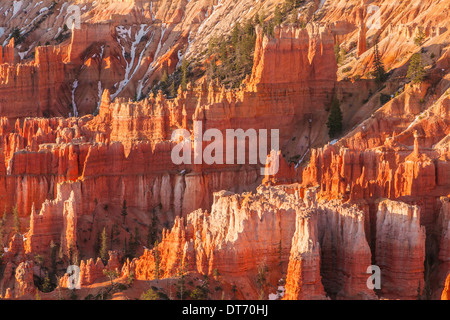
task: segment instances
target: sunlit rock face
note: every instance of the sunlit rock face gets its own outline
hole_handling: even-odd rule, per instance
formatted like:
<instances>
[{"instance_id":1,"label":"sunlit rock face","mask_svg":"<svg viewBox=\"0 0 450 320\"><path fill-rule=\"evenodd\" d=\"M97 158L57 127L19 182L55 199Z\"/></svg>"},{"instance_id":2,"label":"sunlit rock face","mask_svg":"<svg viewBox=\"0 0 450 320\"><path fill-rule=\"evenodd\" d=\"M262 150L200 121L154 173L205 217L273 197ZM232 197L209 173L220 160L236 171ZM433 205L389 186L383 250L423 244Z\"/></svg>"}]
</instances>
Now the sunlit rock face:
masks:
<instances>
[{"instance_id":1,"label":"sunlit rock face","mask_svg":"<svg viewBox=\"0 0 450 320\"><path fill-rule=\"evenodd\" d=\"M30 299L37 293L47 300L59 298L56 293L38 292L47 272L55 272L63 295L69 292L71 277L65 270L70 265L79 266L81 288L104 288L112 274L131 287L120 298L140 298L140 283L150 286L185 275L192 281L202 278L223 289L223 298L215 291L212 298L267 299L449 299L450 244L450 108L448 77L450 67L448 1L359 1L305 1L270 35L256 24L252 71L235 90L201 75L171 98L152 90L164 73L173 74L185 59L198 62L201 71L205 71L209 41L217 36L231 33L236 22L244 23L264 11L268 22L274 16L275 9L283 0L201 1L12 1L0 0L0 200L2 259L1 298ZM172 152L177 142L171 139L175 129L187 130L187 136L194 137L194 122L201 125L203 133L212 128L225 137L227 129L268 132L267 141L272 141L273 130L278 130L280 149L273 154L279 166L275 173L269 162L270 146L258 155L258 163L228 163L174 163ZM327 122L333 97L338 98L343 114L343 133L335 139L328 136ZM412 83L406 76L412 54L421 51L427 77L420 83ZM380 87L371 76L376 48L390 78ZM381 289L369 286L372 267L379 267ZM422 49L415 40L420 30L425 35ZM203 153L212 142L202 140L199 150ZM246 154L256 151L251 142L244 147ZM371 19L374 9L381 25ZM195 152L195 143L187 147Z\"/></svg>"}]
</instances>

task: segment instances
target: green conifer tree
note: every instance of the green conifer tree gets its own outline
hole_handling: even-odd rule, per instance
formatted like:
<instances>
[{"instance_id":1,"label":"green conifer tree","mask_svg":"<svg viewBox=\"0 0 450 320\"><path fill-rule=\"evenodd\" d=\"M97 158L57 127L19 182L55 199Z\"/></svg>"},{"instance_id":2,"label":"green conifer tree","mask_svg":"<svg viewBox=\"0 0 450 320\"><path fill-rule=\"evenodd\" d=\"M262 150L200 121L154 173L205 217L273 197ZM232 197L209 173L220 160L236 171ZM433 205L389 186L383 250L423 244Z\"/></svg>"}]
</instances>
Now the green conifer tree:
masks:
<instances>
[{"instance_id":1,"label":"green conifer tree","mask_svg":"<svg viewBox=\"0 0 450 320\"><path fill-rule=\"evenodd\" d=\"M420 53L415 53L411 58L410 64L408 69L407 76L413 83L418 83L423 82L425 74L425 71L422 58L422 54Z\"/></svg>"},{"instance_id":2,"label":"green conifer tree","mask_svg":"<svg viewBox=\"0 0 450 320\"><path fill-rule=\"evenodd\" d=\"M100 246L100 251L99 253L102 260L104 264L106 264L108 260L108 248L107 237L106 226L101 233Z\"/></svg>"},{"instance_id":3,"label":"green conifer tree","mask_svg":"<svg viewBox=\"0 0 450 320\"><path fill-rule=\"evenodd\" d=\"M343 116L342 112L340 108L340 103L336 96L333 100L333 101L328 119L327 124L327 126L329 130L329 134L330 138L334 138L335 137L342 132L342 126Z\"/></svg>"}]
</instances>

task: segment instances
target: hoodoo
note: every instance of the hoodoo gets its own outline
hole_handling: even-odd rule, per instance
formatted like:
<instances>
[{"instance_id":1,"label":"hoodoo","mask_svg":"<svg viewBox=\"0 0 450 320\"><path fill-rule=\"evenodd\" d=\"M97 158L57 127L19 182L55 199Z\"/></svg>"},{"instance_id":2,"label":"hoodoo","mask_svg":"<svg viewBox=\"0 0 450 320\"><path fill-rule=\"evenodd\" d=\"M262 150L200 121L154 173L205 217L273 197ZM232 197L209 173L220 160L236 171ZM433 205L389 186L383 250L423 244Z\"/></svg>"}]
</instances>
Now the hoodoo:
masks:
<instances>
[{"instance_id":1,"label":"hoodoo","mask_svg":"<svg viewBox=\"0 0 450 320\"><path fill-rule=\"evenodd\" d=\"M449 0L378 1L256 0L189 1L171 0L143 1L0 1L0 271L0 299L56 299L305 300L450 299L450 46ZM221 310L190 305L183 310L187 314L215 316Z\"/></svg>"}]
</instances>

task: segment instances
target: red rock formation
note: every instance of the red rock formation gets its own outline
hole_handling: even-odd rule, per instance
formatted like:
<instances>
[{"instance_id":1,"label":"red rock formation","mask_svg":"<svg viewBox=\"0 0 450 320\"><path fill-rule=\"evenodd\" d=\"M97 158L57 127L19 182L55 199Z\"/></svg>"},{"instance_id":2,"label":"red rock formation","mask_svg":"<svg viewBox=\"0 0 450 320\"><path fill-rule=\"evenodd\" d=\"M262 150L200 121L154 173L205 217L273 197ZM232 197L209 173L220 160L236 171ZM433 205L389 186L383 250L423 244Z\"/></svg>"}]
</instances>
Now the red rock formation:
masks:
<instances>
[{"instance_id":1,"label":"red rock formation","mask_svg":"<svg viewBox=\"0 0 450 320\"><path fill-rule=\"evenodd\" d=\"M442 293L441 300L450 300L450 273L446 280L445 285L445 287Z\"/></svg>"},{"instance_id":2,"label":"red rock formation","mask_svg":"<svg viewBox=\"0 0 450 320\"><path fill-rule=\"evenodd\" d=\"M33 280L33 262L27 261L19 264L16 270L15 277L16 281L14 290L16 299L17 298L28 295L33 295L35 291Z\"/></svg>"},{"instance_id":3,"label":"red rock formation","mask_svg":"<svg viewBox=\"0 0 450 320\"><path fill-rule=\"evenodd\" d=\"M358 35L357 54L359 57L367 51L367 47L366 32L367 32L366 27L366 22L363 20L362 19L359 28Z\"/></svg>"},{"instance_id":4,"label":"red rock formation","mask_svg":"<svg viewBox=\"0 0 450 320\"><path fill-rule=\"evenodd\" d=\"M11 289L9 288L14 288L15 278L15 272L14 268L17 267L11 262L7 262L4 270L2 279L0 283L0 287L3 292L0 292L0 297L5 291L5 300L9 295L9 298L12 298Z\"/></svg>"},{"instance_id":5,"label":"red rock formation","mask_svg":"<svg viewBox=\"0 0 450 320\"><path fill-rule=\"evenodd\" d=\"M365 232L365 219L367 219L364 212L354 206L334 201L329 203L319 204L319 209L321 212L319 223L319 233L322 255L321 268L322 280L325 289L329 295L338 299L375 299L374 292L367 287L367 269L371 264L371 253Z\"/></svg>"},{"instance_id":6,"label":"red rock formation","mask_svg":"<svg viewBox=\"0 0 450 320\"><path fill-rule=\"evenodd\" d=\"M104 277L103 271L105 267L100 258L99 257L95 263L93 259L89 259L85 264L84 259L80 264L80 284L83 285L89 285L93 283L97 280Z\"/></svg>"},{"instance_id":7,"label":"red rock formation","mask_svg":"<svg viewBox=\"0 0 450 320\"><path fill-rule=\"evenodd\" d=\"M271 283L279 279L279 275L287 271L285 299L309 299L326 298L322 283L326 283L330 294L342 298L375 298L374 293L366 287L367 277L366 270L371 264L370 249L366 240L363 213L355 208L347 206L343 208L336 204L316 203L315 196L307 193L304 200L296 204L300 191L294 186L287 187L259 187L257 195L245 195L241 197L224 193L216 194L216 199L210 214L199 210L188 215L187 224L181 219L177 219L172 230L163 233L163 239L157 249L148 250L136 261L136 279L154 279L156 250L159 256L161 277L173 277L181 266L187 266L188 271L210 274L216 268L226 282L231 282L233 278L239 277L243 292L255 297L258 293L251 289L253 279L243 275L255 274L258 265L265 263L270 271L268 277ZM296 219L296 232L292 231L293 219ZM261 215L257 228L255 226L257 215ZM336 260L329 259L336 252ZM283 204L275 206L282 198ZM351 276L346 276L349 269ZM289 261L288 267L284 261Z\"/></svg>"},{"instance_id":8,"label":"red rock formation","mask_svg":"<svg viewBox=\"0 0 450 320\"><path fill-rule=\"evenodd\" d=\"M162 277L174 276L182 264L189 270L205 274L212 274L215 268L227 282L234 282L237 277L242 278L242 290L252 296L258 296L254 289L255 283L251 276L262 263L268 267L268 282L275 283L280 278L282 269L287 267L290 245L295 226L294 222L296 211L301 208L295 204L295 196L278 190L266 194L260 191L255 195L248 194L242 196L234 195L224 192L215 194L215 201L210 214L199 210L192 213L187 217L187 223L182 219L176 219L175 224L171 231L163 232L163 238L158 248L161 259L160 268ZM141 258L137 260L135 270L137 279L154 279L154 253L148 249ZM287 201L289 205L281 206L281 201ZM256 223L260 225L254 233Z\"/></svg>"},{"instance_id":9,"label":"red rock formation","mask_svg":"<svg viewBox=\"0 0 450 320\"><path fill-rule=\"evenodd\" d=\"M384 200L379 203L377 215L375 260L377 265L381 268L381 294L386 297L400 299L413 299L417 298L418 290L423 290L424 286L425 235L425 228L420 225L420 208L416 206L411 206L401 202L397 202L388 200Z\"/></svg>"},{"instance_id":10,"label":"red rock formation","mask_svg":"<svg viewBox=\"0 0 450 320\"><path fill-rule=\"evenodd\" d=\"M3 261L6 263L12 262L17 263L23 262L26 257L25 255L24 242L25 241L24 237L20 234L16 233L17 234L14 234L9 244L9 247L7 251L3 255Z\"/></svg>"},{"instance_id":11,"label":"red rock formation","mask_svg":"<svg viewBox=\"0 0 450 320\"><path fill-rule=\"evenodd\" d=\"M9 288L7 288L6 291L4 298L5 299L11 299L13 297L12 294L11 289Z\"/></svg>"},{"instance_id":12,"label":"red rock formation","mask_svg":"<svg viewBox=\"0 0 450 320\"><path fill-rule=\"evenodd\" d=\"M66 108L69 102L65 101L62 89L63 83L65 79L65 68L63 62L63 56L62 49L58 47L46 46L48 47L37 47L35 51L35 59L34 63L18 64L0 64L0 81L1 85L0 94L0 114L9 118L23 118L32 116L37 117L44 115L48 116L55 115L63 115L67 114Z\"/></svg>"},{"instance_id":13,"label":"red rock formation","mask_svg":"<svg viewBox=\"0 0 450 320\"><path fill-rule=\"evenodd\" d=\"M209 1L175 3L163 0L152 3L143 1L87 2L81 29L72 31L72 39L57 46L36 47L34 61L16 64L13 41L0 52L0 122L0 208L17 207L23 222L30 216L25 253L20 235L13 238L4 259L8 262L3 281L6 287L28 292L29 273L25 264L21 265L17 287L11 281L14 266L26 259L26 253L50 255L50 242L59 244L65 257L78 253L93 258L93 240L97 231L119 226L118 242L122 244L134 227L147 232L150 211L157 215L161 223L174 227L164 231L160 247L147 251L138 259L126 262L122 268L123 277L134 273L138 279L153 280L156 249L161 257L161 277L174 276L182 267L193 273L211 274L217 268L227 285L240 282L242 297L257 297L259 289L254 277L263 263L271 268L267 281L273 285L286 276L286 299L335 298L339 299L374 298L374 293L366 287L367 267L374 261L382 267L382 297L413 299L424 285L423 266L425 251L440 264L430 284L436 293L448 272L448 202L436 203L437 198L448 195L450 176L449 122L450 100L445 93L448 85L444 75L449 64L446 50L428 72L427 83L408 86L361 124L370 113L366 105L356 112L345 105L347 123L359 124L337 143L313 150L308 167L296 169L284 160L296 155L305 155L298 164L306 163L309 150L327 140L325 121L336 84L335 42L358 54L360 59L347 59L358 76L368 74L373 60L365 40L380 36L380 51L385 65L395 73L382 92L403 86L398 80L410 53L417 50L412 40L417 25L423 24L432 51L443 46L447 24L445 0L415 8L411 2L390 8L386 1L379 1L382 24L380 31L366 30L368 3L353 0L329 2L313 19L327 22L326 26L310 25L303 29L288 27L275 28L273 37L264 36L260 27L257 31L253 71L238 90L227 90L216 82L193 85L170 101L160 93L135 103L125 98L142 97L164 70L174 71L183 54L204 51L199 44L218 31L226 31L244 6L248 18L253 0L211 7ZM192 121L201 121L203 129L280 129L280 170L275 174L266 173L263 186L254 194L213 193L224 189L240 192L254 189L260 182L260 165L175 165L170 158L174 142L169 141L174 128L192 129ZM104 278L102 261L91 259L80 263L83 286ZM55 34L36 26L37 30L28 30L21 50L34 47L37 33L44 39ZM29 116L79 114L91 112L99 107L99 116L67 119L23 119ZM56 4L61 17L44 23L55 29L63 25L63 3ZM313 16L319 1L300 11L300 19ZM361 101L368 95L369 81L356 84ZM120 269L119 256L112 252L106 269ZM128 206L128 218L122 220L120 212L125 199ZM382 201L377 213L375 200L386 197L397 202ZM374 111L378 107L377 95L371 99ZM21 60L26 61L30 54L21 51ZM318 185L317 195L306 189ZM0 24L11 17L0 15ZM440 248L430 249L435 240ZM338 94L345 96L344 84ZM20 17L29 18L23 9ZM428 239L425 249L425 225Z\"/></svg>"},{"instance_id":14,"label":"red rock formation","mask_svg":"<svg viewBox=\"0 0 450 320\"><path fill-rule=\"evenodd\" d=\"M14 54L15 40L13 37L5 47L0 46L0 64L4 64L4 63L12 65L14 64Z\"/></svg>"},{"instance_id":15,"label":"red rock formation","mask_svg":"<svg viewBox=\"0 0 450 320\"><path fill-rule=\"evenodd\" d=\"M320 245L318 241L317 222L317 216L309 217L302 217L297 214L296 223L296 230L292 239L291 253L287 272L286 287L286 291L283 299L288 300L316 300L325 298L325 292L322 284L320 272Z\"/></svg>"},{"instance_id":16,"label":"red rock formation","mask_svg":"<svg viewBox=\"0 0 450 320\"><path fill-rule=\"evenodd\" d=\"M119 253L116 251L109 251L109 259L106 267L108 270L117 271L119 272L119 269L121 269L121 266L119 257Z\"/></svg>"},{"instance_id":17,"label":"red rock formation","mask_svg":"<svg viewBox=\"0 0 450 320\"><path fill-rule=\"evenodd\" d=\"M27 252L40 253L50 257L51 250L50 246L51 242L59 243L62 254L68 257L77 252L77 216L81 208L77 203L80 199L80 185L76 183L70 184L59 184L58 187L57 199L44 202L39 214L36 214L33 209L30 218L30 229L27 235Z\"/></svg>"},{"instance_id":18,"label":"red rock formation","mask_svg":"<svg viewBox=\"0 0 450 320\"><path fill-rule=\"evenodd\" d=\"M438 225L440 232L440 239L438 251L439 269L438 280L440 288L444 287L448 288L448 274L450 271L450 260L449 256L450 250L450 203L448 197L441 197L440 201L442 205L440 212L439 218ZM447 275L447 280L444 279Z\"/></svg>"}]
</instances>

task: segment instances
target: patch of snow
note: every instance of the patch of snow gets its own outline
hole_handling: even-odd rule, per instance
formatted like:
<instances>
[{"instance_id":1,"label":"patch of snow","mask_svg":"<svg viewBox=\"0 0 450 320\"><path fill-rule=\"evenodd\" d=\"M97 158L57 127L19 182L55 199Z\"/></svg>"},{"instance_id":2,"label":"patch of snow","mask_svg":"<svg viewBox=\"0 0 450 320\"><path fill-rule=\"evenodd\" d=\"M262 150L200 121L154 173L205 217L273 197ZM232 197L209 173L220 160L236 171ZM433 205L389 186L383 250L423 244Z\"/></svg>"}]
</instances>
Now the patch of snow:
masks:
<instances>
[{"instance_id":1,"label":"patch of snow","mask_svg":"<svg viewBox=\"0 0 450 320\"><path fill-rule=\"evenodd\" d=\"M126 39L128 35L128 38L131 38L131 27L128 28L128 29L123 26L117 26L116 29L116 31L119 37Z\"/></svg>"},{"instance_id":2,"label":"patch of snow","mask_svg":"<svg viewBox=\"0 0 450 320\"><path fill-rule=\"evenodd\" d=\"M65 12L65 7L67 6L67 2L64 2L61 7L58 15L55 21L58 21L63 12Z\"/></svg>"},{"instance_id":3,"label":"patch of snow","mask_svg":"<svg viewBox=\"0 0 450 320\"><path fill-rule=\"evenodd\" d=\"M314 14L321 10L323 6L327 0L320 0L320 1L318 9L314 12Z\"/></svg>"},{"instance_id":4,"label":"patch of snow","mask_svg":"<svg viewBox=\"0 0 450 320\"><path fill-rule=\"evenodd\" d=\"M76 88L77 90L78 84L78 80L75 80L72 86L72 104L74 117L77 117L78 115L77 107L75 101L75 96L74 98L75 92Z\"/></svg>"},{"instance_id":5,"label":"patch of snow","mask_svg":"<svg viewBox=\"0 0 450 320\"><path fill-rule=\"evenodd\" d=\"M22 6L23 2L24 1L14 1L13 4L13 14L11 18L12 18L18 13Z\"/></svg>"},{"instance_id":6,"label":"patch of snow","mask_svg":"<svg viewBox=\"0 0 450 320\"><path fill-rule=\"evenodd\" d=\"M146 24L142 24L139 30L134 34L134 40L131 45L130 54L130 63L126 58L126 53L124 45L121 44L121 39L117 38L118 43L122 49L122 56L126 64L124 80L119 83L119 87L115 93L111 95L112 100L120 94L120 93L132 78L139 68L145 52L152 41L153 37L148 41L140 54L137 62L135 67L136 53L136 49L138 45L141 41L143 37L147 35L151 28L151 26L147 26ZM120 26L116 28L119 35L122 39L127 40L126 34L131 38L131 28L128 30ZM138 98L140 97L140 93L138 89Z\"/></svg>"},{"instance_id":7,"label":"patch of snow","mask_svg":"<svg viewBox=\"0 0 450 320\"><path fill-rule=\"evenodd\" d=\"M150 11L152 15L152 20L153 22L156 18L153 11L153 0L150 4Z\"/></svg>"},{"instance_id":8,"label":"patch of snow","mask_svg":"<svg viewBox=\"0 0 450 320\"><path fill-rule=\"evenodd\" d=\"M98 81L98 102L97 109L98 111L101 103L102 97L103 92L102 85L101 81Z\"/></svg>"},{"instance_id":9,"label":"patch of snow","mask_svg":"<svg viewBox=\"0 0 450 320\"><path fill-rule=\"evenodd\" d=\"M150 65L144 76L142 80L138 81L137 94L137 98L139 99L141 98L142 92L143 87L148 80L149 75L151 74L156 67L157 63L157 58L162 47L162 41L164 37L164 35L167 29L166 28L164 22L161 26L161 34L158 45L157 49L154 55L153 61ZM152 38L153 40L153 35Z\"/></svg>"},{"instance_id":10,"label":"patch of snow","mask_svg":"<svg viewBox=\"0 0 450 320\"><path fill-rule=\"evenodd\" d=\"M279 286L277 292L278 293L272 294L274 293L270 293L268 297L269 300L277 300L282 299L285 293L285 287L283 286Z\"/></svg>"},{"instance_id":11,"label":"patch of snow","mask_svg":"<svg viewBox=\"0 0 450 320\"><path fill-rule=\"evenodd\" d=\"M295 166L295 168L296 170L303 161L305 157L308 153L310 150L311 149L308 149L299 161Z\"/></svg>"}]
</instances>

